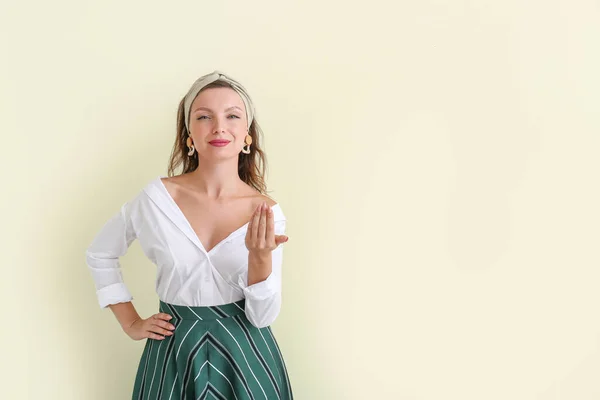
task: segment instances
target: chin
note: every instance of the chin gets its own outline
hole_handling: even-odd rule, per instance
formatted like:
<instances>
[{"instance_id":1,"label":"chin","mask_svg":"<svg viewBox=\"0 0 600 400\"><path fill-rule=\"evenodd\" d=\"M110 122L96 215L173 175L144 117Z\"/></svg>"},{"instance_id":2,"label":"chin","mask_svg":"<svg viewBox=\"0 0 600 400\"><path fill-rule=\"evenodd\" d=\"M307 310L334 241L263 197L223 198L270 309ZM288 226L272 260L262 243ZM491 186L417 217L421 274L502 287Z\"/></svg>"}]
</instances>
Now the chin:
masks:
<instances>
[{"instance_id":1,"label":"chin","mask_svg":"<svg viewBox=\"0 0 600 400\"><path fill-rule=\"evenodd\" d=\"M239 155L238 153L230 151L216 151L212 150L214 151L207 151L207 152L203 154L201 158L209 160L220 161L222 161L230 159L237 159Z\"/></svg>"}]
</instances>

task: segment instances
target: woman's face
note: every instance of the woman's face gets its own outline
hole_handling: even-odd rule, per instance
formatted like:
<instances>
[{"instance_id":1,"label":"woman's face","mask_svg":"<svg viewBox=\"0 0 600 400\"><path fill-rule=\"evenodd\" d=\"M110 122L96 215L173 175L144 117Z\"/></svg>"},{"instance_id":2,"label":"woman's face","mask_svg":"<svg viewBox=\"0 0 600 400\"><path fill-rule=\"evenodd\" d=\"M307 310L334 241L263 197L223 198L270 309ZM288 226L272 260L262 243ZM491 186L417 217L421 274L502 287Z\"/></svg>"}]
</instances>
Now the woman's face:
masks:
<instances>
[{"instance_id":1,"label":"woman's face","mask_svg":"<svg viewBox=\"0 0 600 400\"><path fill-rule=\"evenodd\" d=\"M245 144L244 140L247 133L247 120L245 106L239 94L230 88L212 88L201 91L191 105L189 126L193 142L199 157L214 159L224 159L238 156Z\"/></svg>"}]
</instances>

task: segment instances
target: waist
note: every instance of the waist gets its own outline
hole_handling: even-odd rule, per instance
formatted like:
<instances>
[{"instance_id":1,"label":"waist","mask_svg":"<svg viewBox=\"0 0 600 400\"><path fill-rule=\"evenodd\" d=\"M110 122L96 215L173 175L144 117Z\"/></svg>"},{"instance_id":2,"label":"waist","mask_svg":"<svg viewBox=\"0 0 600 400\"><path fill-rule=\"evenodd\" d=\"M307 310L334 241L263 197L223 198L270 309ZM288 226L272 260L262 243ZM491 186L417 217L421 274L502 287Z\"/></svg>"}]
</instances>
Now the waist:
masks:
<instances>
[{"instance_id":1,"label":"waist","mask_svg":"<svg viewBox=\"0 0 600 400\"><path fill-rule=\"evenodd\" d=\"M236 302L215 306L185 306L168 303L161 300L159 306L159 311L170 315L179 320L213 320L231 317L245 313L245 298Z\"/></svg>"}]
</instances>

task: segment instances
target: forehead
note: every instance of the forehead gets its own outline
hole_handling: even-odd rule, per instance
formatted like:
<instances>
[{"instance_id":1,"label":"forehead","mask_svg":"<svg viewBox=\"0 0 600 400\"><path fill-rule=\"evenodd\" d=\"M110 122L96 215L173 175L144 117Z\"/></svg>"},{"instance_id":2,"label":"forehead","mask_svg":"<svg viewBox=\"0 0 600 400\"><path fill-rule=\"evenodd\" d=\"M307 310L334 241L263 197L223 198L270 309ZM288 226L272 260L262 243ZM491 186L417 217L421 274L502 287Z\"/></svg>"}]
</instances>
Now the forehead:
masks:
<instances>
[{"instance_id":1,"label":"forehead","mask_svg":"<svg viewBox=\"0 0 600 400\"><path fill-rule=\"evenodd\" d=\"M209 88L201 91L195 99L192 104L191 110L193 111L199 107L205 107L217 110L228 108L233 106L237 106L244 110L245 108L243 101L237 92L230 88Z\"/></svg>"}]
</instances>

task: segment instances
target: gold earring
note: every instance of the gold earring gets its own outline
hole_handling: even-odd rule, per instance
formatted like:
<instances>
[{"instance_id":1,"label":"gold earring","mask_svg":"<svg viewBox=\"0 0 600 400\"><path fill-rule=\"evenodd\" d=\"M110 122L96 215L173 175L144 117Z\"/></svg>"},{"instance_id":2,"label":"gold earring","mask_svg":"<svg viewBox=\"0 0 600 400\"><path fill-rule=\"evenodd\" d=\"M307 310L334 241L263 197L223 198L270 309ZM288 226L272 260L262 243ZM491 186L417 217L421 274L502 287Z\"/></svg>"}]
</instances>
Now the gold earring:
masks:
<instances>
[{"instance_id":1,"label":"gold earring","mask_svg":"<svg viewBox=\"0 0 600 400\"><path fill-rule=\"evenodd\" d=\"M192 141L191 136L188 136L187 141L186 143L189 149L188 153L188 156L192 156L194 154L195 148Z\"/></svg>"},{"instance_id":2,"label":"gold earring","mask_svg":"<svg viewBox=\"0 0 600 400\"><path fill-rule=\"evenodd\" d=\"M245 138L245 141L246 145L242 150L243 153L246 154L250 154L250 146L252 143L252 138L248 133Z\"/></svg>"}]
</instances>

